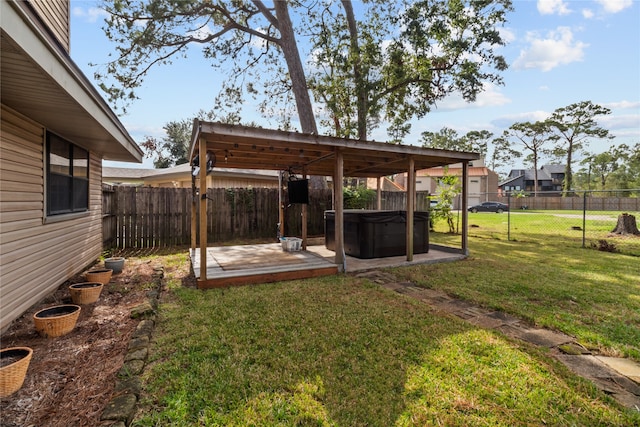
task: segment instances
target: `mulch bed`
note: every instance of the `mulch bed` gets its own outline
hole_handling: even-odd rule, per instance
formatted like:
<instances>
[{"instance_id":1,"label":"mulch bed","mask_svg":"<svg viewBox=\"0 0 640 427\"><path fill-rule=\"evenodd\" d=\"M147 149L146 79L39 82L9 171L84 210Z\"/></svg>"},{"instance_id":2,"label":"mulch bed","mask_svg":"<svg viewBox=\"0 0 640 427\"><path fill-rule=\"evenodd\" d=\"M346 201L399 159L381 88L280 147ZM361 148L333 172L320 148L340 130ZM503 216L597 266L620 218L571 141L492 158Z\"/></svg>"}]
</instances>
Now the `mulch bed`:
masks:
<instances>
[{"instance_id":1,"label":"mulch bed","mask_svg":"<svg viewBox=\"0 0 640 427\"><path fill-rule=\"evenodd\" d=\"M113 395L117 374L123 364L129 340L139 321L130 317L131 309L145 300L147 292L152 284L152 274L159 261L142 258L127 258L123 272L113 276L109 284L105 286L97 303L83 306L76 327L69 334L54 338L46 338L36 333L32 317L37 311L50 306L71 302L68 285L86 281L82 275L74 277L62 285L51 295L32 307L18 319L11 326L1 337L1 348L19 346L33 348L33 356L22 388L10 396L0 400L1 411L0 425L4 427L25 426L90 426L111 425L112 422L101 422L100 418L105 406Z\"/></svg>"}]
</instances>

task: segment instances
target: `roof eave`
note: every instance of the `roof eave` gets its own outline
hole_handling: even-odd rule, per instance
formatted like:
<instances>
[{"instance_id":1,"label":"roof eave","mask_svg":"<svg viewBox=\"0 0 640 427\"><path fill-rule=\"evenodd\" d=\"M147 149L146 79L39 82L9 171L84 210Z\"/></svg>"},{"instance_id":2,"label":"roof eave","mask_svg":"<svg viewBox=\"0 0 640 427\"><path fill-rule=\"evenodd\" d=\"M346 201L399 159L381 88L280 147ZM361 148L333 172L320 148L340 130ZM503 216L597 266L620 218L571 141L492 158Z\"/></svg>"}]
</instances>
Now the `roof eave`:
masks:
<instances>
[{"instance_id":1,"label":"roof eave","mask_svg":"<svg viewBox=\"0 0 640 427\"><path fill-rule=\"evenodd\" d=\"M1 68L1 99L2 103L40 123L52 131L96 153L104 159L142 163L143 152L128 133L118 118L82 72L63 49L44 28L42 24L26 2L2 1L1 6L2 63ZM30 74L26 77L25 70Z\"/></svg>"},{"instance_id":2,"label":"roof eave","mask_svg":"<svg viewBox=\"0 0 640 427\"><path fill-rule=\"evenodd\" d=\"M198 153L200 138L207 142L207 150L214 150L218 163L224 158L223 167L232 168L281 170L292 168L299 170L306 170L308 174L329 176L333 174L334 160L336 152L341 151L344 158L344 176L363 177L378 177L406 171L409 157L414 159L416 169L472 161L479 158L479 154L384 143L372 141L363 141L286 131L273 130L209 122L194 121L190 153L191 159Z\"/></svg>"}]
</instances>

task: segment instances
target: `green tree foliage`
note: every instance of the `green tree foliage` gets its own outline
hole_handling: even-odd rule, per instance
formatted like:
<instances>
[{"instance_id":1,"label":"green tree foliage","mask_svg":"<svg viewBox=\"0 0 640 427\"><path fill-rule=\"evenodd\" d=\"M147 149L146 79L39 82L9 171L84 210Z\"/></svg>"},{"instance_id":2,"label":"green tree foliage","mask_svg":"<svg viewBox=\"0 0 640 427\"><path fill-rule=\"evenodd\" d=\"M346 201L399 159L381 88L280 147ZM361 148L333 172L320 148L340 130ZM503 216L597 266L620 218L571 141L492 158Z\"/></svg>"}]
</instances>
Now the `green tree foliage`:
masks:
<instances>
[{"instance_id":1,"label":"green tree foliage","mask_svg":"<svg viewBox=\"0 0 640 427\"><path fill-rule=\"evenodd\" d=\"M509 129L504 132L503 137L507 140L512 141L518 146L522 147L524 151L529 154L525 157L525 161L531 164L534 171L534 197L538 191L538 168L541 158L548 153L548 144L551 132L546 122L539 121L534 123L528 122L520 122L512 124Z\"/></svg>"},{"instance_id":2,"label":"green tree foliage","mask_svg":"<svg viewBox=\"0 0 640 427\"><path fill-rule=\"evenodd\" d=\"M436 189L437 199L437 205L431 209L430 216L433 223L437 222L439 220L446 220L450 233L454 233L456 232L453 212L452 211L453 202L456 196L461 193L460 178L457 176L449 173L446 167L443 176L438 180L438 184Z\"/></svg>"},{"instance_id":3,"label":"green tree foliage","mask_svg":"<svg viewBox=\"0 0 640 427\"><path fill-rule=\"evenodd\" d=\"M182 164L189 162L189 150L191 141L193 122L194 118L176 121L171 121L163 126L166 136L160 140L151 136L146 136L140 144L145 151L145 155L150 158L154 158L154 168L167 168ZM221 116L216 110L206 111L200 109L195 118L202 120L217 121L222 123L237 124L241 123L240 117L238 111L231 111ZM257 127L256 123L252 122L245 125Z\"/></svg>"},{"instance_id":4,"label":"green tree foliage","mask_svg":"<svg viewBox=\"0 0 640 427\"><path fill-rule=\"evenodd\" d=\"M146 136L143 142L140 144L146 152L147 157L154 157L154 168L167 168L189 162L188 153L192 128L192 121L188 120L181 121L173 121L168 123L163 127L167 136L160 140L154 137Z\"/></svg>"},{"instance_id":5,"label":"green tree foliage","mask_svg":"<svg viewBox=\"0 0 640 427\"><path fill-rule=\"evenodd\" d=\"M436 133L428 131L422 132L420 142L422 142L422 146L426 148L433 148L446 150L465 151L472 149L466 145L466 141L460 138L456 130L444 127Z\"/></svg>"},{"instance_id":6,"label":"green tree foliage","mask_svg":"<svg viewBox=\"0 0 640 427\"><path fill-rule=\"evenodd\" d=\"M634 145L634 146L630 148L627 161L624 165L625 171L625 175L628 188L640 189L640 141ZM636 197L640 197L640 194L636 193Z\"/></svg>"},{"instance_id":7,"label":"green tree foliage","mask_svg":"<svg viewBox=\"0 0 640 427\"><path fill-rule=\"evenodd\" d=\"M437 133L426 131L421 133L421 138L422 146L426 148L434 148L447 150L473 152L480 154L481 157L486 157L488 146L488 142L493 134L487 130L477 131L470 131L465 135L460 137L454 129L444 127Z\"/></svg>"},{"instance_id":8,"label":"green tree foliage","mask_svg":"<svg viewBox=\"0 0 640 427\"><path fill-rule=\"evenodd\" d=\"M479 131L469 131L464 137L465 142L471 149L471 151L479 153L482 158L486 158L488 153L490 141L494 134L486 130L481 130Z\"/></svg>"},{"instance_id":9,"label":"green tree foliage","mask_svg":"<svg viewBox=\"0 0 640 427\"><path fill-rule=\"evenodd\" d=\"M458 0L447 2L435 0L390 2L374 0L357 4L355 11L351 2L276 2L268 6L260 0L194 1L172 0L116 0L102 5L110 14L104 33L117 45L115 58L96 74L112 102L133 101L136 90L153 67L187 56L190 46L199 46L215 67L228 68L228 76L217 99L218 106L241 104L247 95L262 99L261 112L271 117L276 110L283 111L295 104L303 132L316 133L316 122L311 106L309 88L323 106L329 117L321 122L338 135L363 138L384 119L389 122L395 139L399 140L410 131L409 119L426 115L435 102L454 92L459 92L466 100L473 101L485 83L502 84L499 73L507 67L505 59L495 52L504 43L498 31L511 7L511 0ZM310 47L312 54L306 71L300 59L299 44ZM285 128L291 126L290 117L283 113L280 123Z\"/></svg>"},{"instance_id":10,"label":"green tree foliage","mask_svg":"<svg viewBox=\"0 0 640 427\"><path fill-rule=\"evenodd\" d=\"M497 53L504 43L498 29L506 20L506 14L512 10L510 0L490 1L460 0L445 2L434 0L398 2L372 0L358 5L363 17L357 21L351 2L342 0L341 7L331 2L317 14L312 14L307 22L313 35L313 68L308 79L315 98L325 103L326 115L323 124L334 129L336 135L363 139L383 121L390 123L388 131L394 141L400 141L410 130L409 120L426 115L435 103L453 92L460 93L465 100L473 101L486 83L501 84L502 80L498 73L508 68L505 59Z\"/></svg>"},{"instance_id":11,"label":"green tree foliage","mask_svg":"<svg viewBox=\"0 0 640 427\"><path fill-rule=\"evenodd\" d=\"M563 186L563 194L567 194L573 187L572 166L575 155L585 152L590 138L610 139L614 137L605 129L597 125L596 117L611 114L610 109L594 104L590 101L584 101L556 109L547 121L547 125L555 132L555 140L558 141L554 153L557 157L565 157L565 176Z\"/></svg>"},{"instance_id":12,"label":"green tree foliage","mask_svg":"<svg viewBox=\"0 0 640 427\"><path fill-rule=\"evenodd\" d=\"M455 130L445 127L438 132L434 132L426 131L422 133L420 141L425 148L433 148L460 151L466 151L479 153L481 157L485 159L485 164L492 170L496 171L506 165L513 164L514 159L522 157L522 153L513 148L512 142L504 135L493 139L493 133L487 130L471 131L461 137L458 134Z\"/></svg>"},{"instance_id":13,"label":"green tree foliage","mask_svg":"<svg viewBox=\"0 0 640 427\"><path fill-rule=\"evenodd\" d=\"M444 127L437 133L427 131L421 134L422 147L477 152L484 156L487 166L495 172L506 165L512 165L515 159L522 158L537 171L542 159L554 159L558 162L565 162L565 180L563 184L564 194L569 190L591 188L593 183L587 182L596 175L601 182L595 187L611 187L606 182L614 183L619 188L633 188L633 183L638 183L635 162L638 143L633 149L624 144L617 147L611 147L608 151L596 156L585 152L590 138L611 139L609 131L598 126L595 120L597 116L609 114L610 110L587 101L556 109L549 119L533 123L527 122L515 123L499 137L492 139L493 134L487 130L472 131L461 137L454 129ZM574 184L571 164L580 156L588 156L580 162L583 167L579 172L579 180Z\"/></svg>"},{"instance_id":14,"label":"green tree foliage","mask_svg":"<svg viewBox=\"0 0 640 427\"><path fill-rule=\"evenodd\" d=\"M634 146L630 147L626 144L611 147L606 151L599 154L591 154L581 161L581 167L576 174L575 185L575 189L590 190L638 189L640 189L640 143L636 143Z\"/></svg>"},{"instance_id":15,"label":"green tree foliage","mask_svg":"<svg viewBox=\"0 0 640 427\"><path fill-rule=\"evenodd\" d=\"M508 137L504 134L491 141L489 150L490 154L487 159L487 166L492 170L498 172L500 168L504 167L506 165L513 165L515 159L522 157L522 153L514 148ZM509 173L503 173L502 176L507 176Z\"/></svg>"},{"instance_id":16,"label":"green tree foliage","mask_svg":"<svg viewBox=\"0 0 640 427\"><path fill-rule=\"evenodd\" d=\"M224 80L219 100L226 99L227 104L238 104L246 94L258 95L257 84L263 84L268 99L286 104L294 100L303 132L317 133L310 97L289 11L289 3L284 1L273 2L273 7L267 7L261 0L239 1L234 0L222 1L150 0L146 1L116 0L103 3L103 7L109 14L105 30L107 37L116 43L116 55L96 77L101 82L100 86L114 103L124 102L124 106L136 98L135 92L151 69L156 66L169 64L177 57L186 57L192 45L200 46L205 57L210 59L214 67L229 67L228 79ZM287 76L277 79L261 78L275 76Z\"/></svg>"},{"instance_id":17,"label":"green tree foliage","mask_svg":"<svg viewBox=\"0 0 640 427\"><path fill-rule=\"evenodd\" d=\"M368 189L364 186L359 186L354 188L348 187L343 187L343 201L345 209L363 209L370 205L375 199L376 195L376 190Z\"/></svg>"},{"instance_id":18,"label":"green tree foliage","mask_svg":"<svg viewBox=\"0 0 640 427\"><path fill-rule=\"evenodd\" d=\"M611 174L615 172L620 166L622 157L618 151L618 147L611 147L608 151L598 154L594 154L584 159L582 163L584 165L588 165L589 170L588 171L589 179L594 178L595 182L599 184L600 189L607 189L607 180Z\"/></svg>"}]
</instances>

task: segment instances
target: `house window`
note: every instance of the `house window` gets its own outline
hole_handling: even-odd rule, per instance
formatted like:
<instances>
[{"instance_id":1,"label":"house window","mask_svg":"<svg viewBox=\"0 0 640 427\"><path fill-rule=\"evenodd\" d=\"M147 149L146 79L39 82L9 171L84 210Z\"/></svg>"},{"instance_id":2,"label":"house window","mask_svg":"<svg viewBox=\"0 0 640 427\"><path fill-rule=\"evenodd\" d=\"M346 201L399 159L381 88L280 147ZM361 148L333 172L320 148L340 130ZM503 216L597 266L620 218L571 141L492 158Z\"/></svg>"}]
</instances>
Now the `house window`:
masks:
<instances>
[{"instance_id":1,"label":"house window","mask_svg":"<svg viewBox=\"0 0 640 427\"><path fill-rule=\"evenodd\" d=\"M47 178L47 215L51 216L69 213L88 211L89 189L89 152L54 134L47 132L47 151L46 156Z\"/></svg>"}]
</instances>

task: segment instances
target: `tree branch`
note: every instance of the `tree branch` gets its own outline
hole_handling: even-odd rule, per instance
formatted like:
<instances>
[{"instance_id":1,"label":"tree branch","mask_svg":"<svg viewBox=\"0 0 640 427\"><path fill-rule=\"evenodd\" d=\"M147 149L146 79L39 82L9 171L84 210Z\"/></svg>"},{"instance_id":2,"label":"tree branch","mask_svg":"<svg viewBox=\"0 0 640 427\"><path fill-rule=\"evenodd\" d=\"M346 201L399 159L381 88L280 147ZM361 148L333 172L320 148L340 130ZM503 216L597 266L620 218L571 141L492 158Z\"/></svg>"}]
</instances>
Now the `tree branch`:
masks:
<instances>
[{"instance_id":1,"label":"tree branch","mask_svg":"<svg viewBox=\"0 0 640 427\"><path fill-rule=\"evenodd\" d=\"M254 4L263 15L275 28L280 29L280 27L278 19L272 14L270 9L266 7L262 1L260 0L251 0ZM285 1L283 0L275 0L278 1Z\"/></svg>"}]
</instances>

